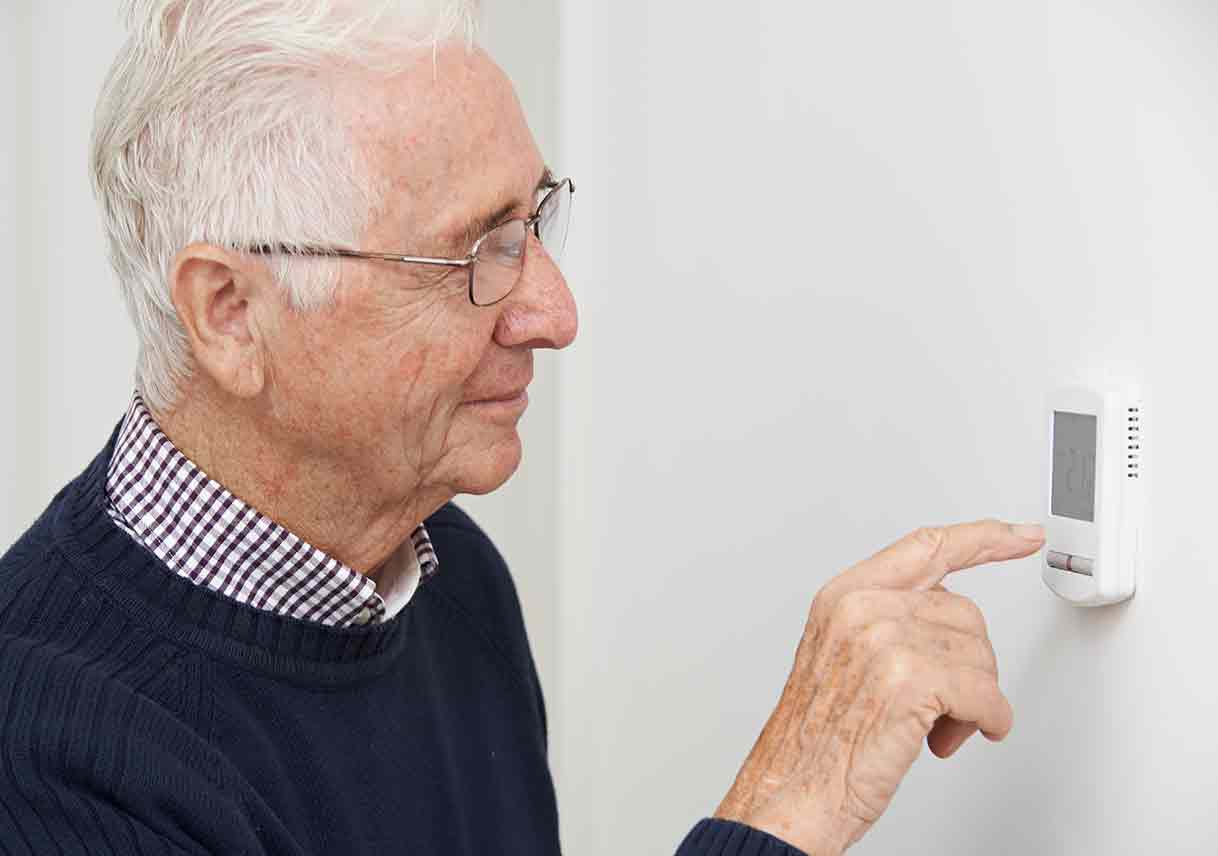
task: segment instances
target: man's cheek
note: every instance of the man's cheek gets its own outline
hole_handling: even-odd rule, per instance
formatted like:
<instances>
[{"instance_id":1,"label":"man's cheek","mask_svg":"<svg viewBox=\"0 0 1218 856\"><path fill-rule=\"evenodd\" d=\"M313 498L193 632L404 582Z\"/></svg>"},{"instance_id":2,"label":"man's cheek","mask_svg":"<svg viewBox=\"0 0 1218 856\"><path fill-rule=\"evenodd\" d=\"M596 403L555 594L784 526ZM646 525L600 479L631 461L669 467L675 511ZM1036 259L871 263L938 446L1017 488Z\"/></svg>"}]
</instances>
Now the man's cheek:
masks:
<instances>
[{"instance_id":1,"label":"man's cheek","mask_svg":"<svg viewBox=\"0 0 1218 856\"><path fill-rule=\"evenodd\" d=\"M393 381L399 389L411 390L412 396L425 395L442 399L448 398L451 393L462 387L474 364L459 346L446 342L435 342L421 348L412 349L403 353L397 358Z\"/></svg>"},{"instance_id":2,"label":"man's cheek","mask_svg":"<svg viewBox=\"0 0 1218 856\"><path fill-rule=\"evenodd\" d=\"M414 383L423 373L424 366L427 362L425 351L417 350L411 350L401 354L397 359L396 378L400 383L408 385Z\"/></svg>"}]
</instances>

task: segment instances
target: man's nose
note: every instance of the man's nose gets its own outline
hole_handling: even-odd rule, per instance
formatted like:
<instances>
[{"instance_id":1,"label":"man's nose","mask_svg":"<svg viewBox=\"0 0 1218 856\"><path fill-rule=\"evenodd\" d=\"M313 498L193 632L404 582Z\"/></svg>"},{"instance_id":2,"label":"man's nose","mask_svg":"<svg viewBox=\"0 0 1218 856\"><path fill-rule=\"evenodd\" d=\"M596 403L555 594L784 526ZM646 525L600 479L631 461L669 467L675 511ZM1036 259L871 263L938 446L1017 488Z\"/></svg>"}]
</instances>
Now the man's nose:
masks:
<instances>
[{"instance_id":1,"label":"man's nose","mask_svg":"<svg viewBox=\"0 0 1218 856\"><path fill-rule=\"evenodd\" d=\"M505 305L496 323L495 339L501 346L560 349L572 343L577 333L578 322L576 305L563 274L538 239L530 233L526 252L525 265L519 281L504 301Z\"/></svg>"}]
</instances>

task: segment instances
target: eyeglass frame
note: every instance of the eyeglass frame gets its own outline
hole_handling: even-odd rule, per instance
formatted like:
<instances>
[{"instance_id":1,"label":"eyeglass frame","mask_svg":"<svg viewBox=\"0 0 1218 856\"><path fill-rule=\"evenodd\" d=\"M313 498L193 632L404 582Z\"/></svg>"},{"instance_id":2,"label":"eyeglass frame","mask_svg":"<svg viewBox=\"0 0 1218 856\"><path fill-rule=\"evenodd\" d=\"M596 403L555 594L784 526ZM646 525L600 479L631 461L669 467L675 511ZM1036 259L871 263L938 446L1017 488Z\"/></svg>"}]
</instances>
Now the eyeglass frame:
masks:
<instances>
[{"instance_id":1,"label":"eyeglass frame","mask_svg":"<svg viewBox=\"0 0 1218 856\"><path fill-rule=\"evenodd\" d=\"M494 231L516 220L523 221L526 231L526 247L528 229L541 241L540 229L536 226L540 219L540 210L565 184L569 185L572 202L577 188L572 178L566 177L540 189L548 190L529 218L510 218L493 226L474 243L468 255L462 258L446 258L320 247L295 247L279 244L261 244L243 248L248 252L259 254L288 254L302 256L351 258L469 269L467 292L472 305L484 307L495 305L504 299L514 290L519 278L504 295L489 303L478 304L474 299L474 265L478 261L477 254L483 243Z\"/></svg>"}]
</instances>

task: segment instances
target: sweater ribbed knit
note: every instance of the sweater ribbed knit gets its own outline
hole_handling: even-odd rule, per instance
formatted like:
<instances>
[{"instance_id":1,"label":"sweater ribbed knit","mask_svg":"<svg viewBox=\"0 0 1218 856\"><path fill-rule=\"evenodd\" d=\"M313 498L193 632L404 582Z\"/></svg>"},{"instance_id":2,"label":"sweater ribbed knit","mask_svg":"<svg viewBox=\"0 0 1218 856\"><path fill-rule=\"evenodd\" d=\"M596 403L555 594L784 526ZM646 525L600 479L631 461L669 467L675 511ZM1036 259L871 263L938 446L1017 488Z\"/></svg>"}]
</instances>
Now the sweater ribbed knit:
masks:
<instances>
[{"instance_id":1,"label":"sweater ribbed knit","mask_svg":"<svg viewBox=\"0 0 1218 856\"><path fill-rule=\"evenodd\" d=\"M449 503L424 523L445 568L390 622L338 628L255 609L179 577L115 525L106 512L104 482L114 437L0 561L0 854L513 854L543 856L559 852L557 811L547 761L544 705L515 590L506 565L489 540L461 510ZM681 856L790 856L799 852L755 830L706 819L682 844Z\"/></svg>"}]
</instances>

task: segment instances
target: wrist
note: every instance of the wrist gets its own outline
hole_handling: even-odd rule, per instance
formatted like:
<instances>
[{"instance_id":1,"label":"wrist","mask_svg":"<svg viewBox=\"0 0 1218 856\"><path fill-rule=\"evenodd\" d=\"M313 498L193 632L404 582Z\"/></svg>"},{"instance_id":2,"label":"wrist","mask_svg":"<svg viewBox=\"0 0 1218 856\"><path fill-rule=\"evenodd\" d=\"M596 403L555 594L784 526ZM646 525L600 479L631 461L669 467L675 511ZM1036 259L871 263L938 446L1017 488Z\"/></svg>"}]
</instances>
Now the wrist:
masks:
<instances>
[{"instance_id":1,"label":"wrist","mask_svg":"<svg viewBox=\"0 0 1218 856\"><path fill-rule=\"evenodd\" d=\"M851 834L828 818L803 815L797 818L788 818L767 813L745 811L731 804L730 798L724 800L713 816L717 819L735 822L763 832L802 851L808 856L841 856L855 839Z\"/></svg>"}]
</instances>

